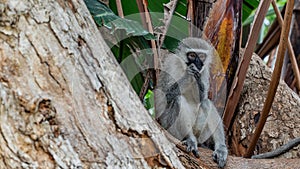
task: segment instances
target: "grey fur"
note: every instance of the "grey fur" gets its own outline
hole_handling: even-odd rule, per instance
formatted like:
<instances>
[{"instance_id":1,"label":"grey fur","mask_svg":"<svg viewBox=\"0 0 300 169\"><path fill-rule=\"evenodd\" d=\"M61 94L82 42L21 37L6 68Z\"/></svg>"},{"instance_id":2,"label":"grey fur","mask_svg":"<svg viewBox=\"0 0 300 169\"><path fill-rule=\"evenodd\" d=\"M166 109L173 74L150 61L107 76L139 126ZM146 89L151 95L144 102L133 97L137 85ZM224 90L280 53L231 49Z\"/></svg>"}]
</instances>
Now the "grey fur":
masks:
<instances>
[{"instance_id":1,"label":"grey fur","mask_svg":"<svg viewBox=\"0 0 300 169\"><path fill-rule=\"evenodd\" d=\"M212 101L208 99L209 81L209 70L214 53L214 48L208 43L205 40L197 38L185 38L179 46L175 54L168 54L163 59L160 76L159 76L157 88L155 92L155 101L156 119L163 127L175 137L183 142L187 147L187 151L193 152L195 156L199 157L199 153L197 148L198 144L204 144L211 140L212 140L214 149L213 158L222 169L225 166L228 152L226 145L222 120L217 110ZM203 62L204 66L199 71L194 63L190 63L187 57L187 52L198 52L205 53L206 56Z\"/></svg>"}]
</instances>

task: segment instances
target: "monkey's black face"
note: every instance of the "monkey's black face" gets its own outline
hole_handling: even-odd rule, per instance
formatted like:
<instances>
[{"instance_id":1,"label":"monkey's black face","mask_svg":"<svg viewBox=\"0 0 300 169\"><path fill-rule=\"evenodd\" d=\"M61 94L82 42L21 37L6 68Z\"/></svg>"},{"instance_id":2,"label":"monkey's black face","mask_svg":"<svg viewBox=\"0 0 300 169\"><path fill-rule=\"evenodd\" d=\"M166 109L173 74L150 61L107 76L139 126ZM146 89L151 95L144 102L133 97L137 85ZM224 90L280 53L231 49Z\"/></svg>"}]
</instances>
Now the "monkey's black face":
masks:
<instances>
[{"instance_id":1,"label":"monkey's black face","mask_svg":"<svg viewBox=\"0 0 300 169\"><path fill-rule=\"evenodd\" d=\"M189 65L194 64L197 68L200 72L202 68L203 67L206 56L207 55L203 53L189 52L187 54L188 64L187 62L188 67Z\"/></svg>"}]
</instances>

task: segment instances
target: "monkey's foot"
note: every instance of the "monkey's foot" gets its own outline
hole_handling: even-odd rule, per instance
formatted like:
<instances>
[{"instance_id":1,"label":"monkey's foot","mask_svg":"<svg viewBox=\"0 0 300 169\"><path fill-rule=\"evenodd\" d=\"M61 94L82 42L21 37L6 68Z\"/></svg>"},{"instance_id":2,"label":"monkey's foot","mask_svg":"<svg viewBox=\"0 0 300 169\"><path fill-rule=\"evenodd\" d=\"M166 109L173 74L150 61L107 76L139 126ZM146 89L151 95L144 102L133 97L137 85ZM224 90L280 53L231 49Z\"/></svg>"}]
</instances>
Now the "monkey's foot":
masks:
<instances>
[{"instance_id":1,"label":"monkey's foot","mask_svg":"<svg viewBox=\"0 0 300 169\"><path fill-rule=\"evenodd\" d=\"M199 152L197 147L197 143L191 138L188 138L182 142L183 144L187 146L186 150L187 152L191 152L193 153L195 157L199 158L200 157Z\"/></svg>"},{"instance_id":2,"label":"monkey's foot","mask_svg":"<svg viewBox=\"0 0 300 169\"><path fill-rule=\"evenodd\" d=\"M224 167L226 164L227 157L228 153L227 149L225 145L221 145L220 147L213 152L212 156L214 161L218 163L218 165L220 168L224 168Z\"/></svg>"}]
</instances>

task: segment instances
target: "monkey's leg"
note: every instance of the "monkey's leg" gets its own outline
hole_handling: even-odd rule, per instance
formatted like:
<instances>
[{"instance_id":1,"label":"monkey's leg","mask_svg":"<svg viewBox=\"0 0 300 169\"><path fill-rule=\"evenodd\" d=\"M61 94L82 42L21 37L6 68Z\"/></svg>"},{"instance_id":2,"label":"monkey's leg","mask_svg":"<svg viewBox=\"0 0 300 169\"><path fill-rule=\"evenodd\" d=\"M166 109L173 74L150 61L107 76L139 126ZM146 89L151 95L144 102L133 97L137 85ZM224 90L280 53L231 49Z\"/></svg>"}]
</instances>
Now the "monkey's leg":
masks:
<instances>
[{"instance_id":1,"label":"monkey's leg","mask_svg":"<svg viewBox=\"0 0 300 169\"><path fill-rule=\"evenodd\" d=\"M179 97L180 104L179 108L180 110L179 116L177 120L174 124L177 134L178 135L180 140L184 140L181 142L188 147L186 149L187 151L188 152L192 152L195 156L195 157L199 158L199 152L197 147L198 145L197 140L193 132L193 128L196 121L197 112L195 108L197 104L193 104L183 93L183 95Z\"/></svg>"},{"instance_id":2,"label":"monkey's leg","mask_svg":"<svg viewBox=\"0 0 300 169\"><path fill-rule=\"evenodd\" d=\"M212 102L208 99L207 99L204 101L207 106L206 108L208 108L208 114L209 122L208 124L210 132L212 132L212 136L214 143L214 151L212 157L213 155L213 160L217 162L219 166L219 167L223 168L226 164L226 163L228 152L225 142L225 137L224 133L223 124L222 120L218 113L216 108Z\"/></svg>"}]
</instances>

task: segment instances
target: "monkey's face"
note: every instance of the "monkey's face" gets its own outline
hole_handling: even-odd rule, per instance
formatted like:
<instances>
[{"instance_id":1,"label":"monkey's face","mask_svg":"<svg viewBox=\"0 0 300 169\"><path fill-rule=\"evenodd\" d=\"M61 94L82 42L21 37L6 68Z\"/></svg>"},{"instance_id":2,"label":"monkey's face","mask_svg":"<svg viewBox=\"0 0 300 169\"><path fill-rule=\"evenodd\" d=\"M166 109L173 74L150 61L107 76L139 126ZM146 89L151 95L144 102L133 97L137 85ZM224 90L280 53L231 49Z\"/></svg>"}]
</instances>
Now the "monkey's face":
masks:
<instances>
[{"instance_id":1,"label":"monkey's face","mask_svg":"<svg viewBox=\"0 0 300 169\"><path fill-rule=\"evenodd\" d=\"M184 60L190 73L196 73L201 74L206 68L209 69L212 59L213 54L214 56L214 47L204 40L199 38L194 38L188 37L190 38L183 39L181 43L180 43L178 47L178 51L176 53L180 58Z\"/></svg>"},{"instance_id":2,"label":"monkey's face","mask_svg":"<svg viewBox=\"0 0 300 169\"><path fill-rule=\"evenodd\" d=\"M191 65L196 67L198 72L200 72L202 69L206 58L206 54L205 53L197 52L187 52L186 56L187 58L187 62L188 60L187 64L188 66L192 66Z\"/></svg>"}]
</instances>

